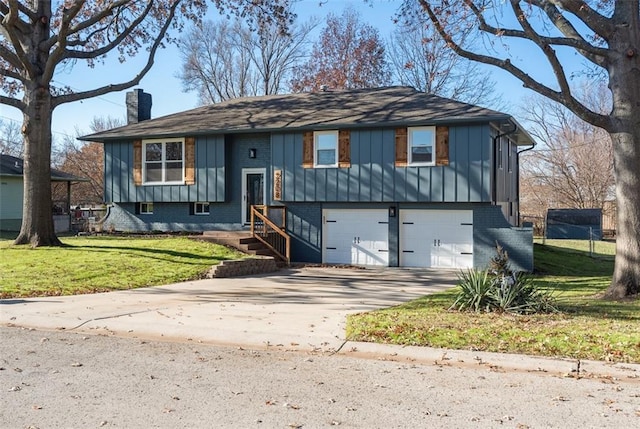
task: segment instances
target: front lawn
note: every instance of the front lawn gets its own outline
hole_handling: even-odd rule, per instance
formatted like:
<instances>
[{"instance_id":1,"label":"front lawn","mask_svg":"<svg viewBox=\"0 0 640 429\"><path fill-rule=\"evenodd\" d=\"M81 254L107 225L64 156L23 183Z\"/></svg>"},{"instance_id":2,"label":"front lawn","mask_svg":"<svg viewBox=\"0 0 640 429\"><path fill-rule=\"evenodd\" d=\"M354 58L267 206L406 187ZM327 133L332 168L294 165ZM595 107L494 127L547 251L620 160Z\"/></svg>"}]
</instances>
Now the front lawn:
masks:
<instances>
[{"instance_id":1,"label":"front lawn","mask_svg":"<svg viewBox=\"0 0 640 429\"><path fill-rule=\"evenodd\" d=\"M347 324L347 335L350 340L461 349L573 358L630 362L640 362L640 300L616 302L602 300L597 296L608 286L613 270L613 259L609 243L602 244L603 250L597 249L597 257L590 257L587 251L578 250L569 243L550 243L534 244L536 272L535 281L538 287L555 292L561 312L557 314L527 315L490 314L449 311L455 295L455 289L421 298L397 307L349 316Z\"/></svg>"},{"instance_id":2,"label":"front lawn","mask_svg":"<svg viewBox=\"0 0 640 429\"><path fill-rule=\"evenodd\" d=\"M226 259L235 259L242 255L222 246L193 240L183 237L72 237L60 238L66 246L55 248L32 248L28 246L14 246L4 235L0 241L0 298L64 295L100 292L166 284L199 278L212 266Z\"/></svg>"}]
</instances>

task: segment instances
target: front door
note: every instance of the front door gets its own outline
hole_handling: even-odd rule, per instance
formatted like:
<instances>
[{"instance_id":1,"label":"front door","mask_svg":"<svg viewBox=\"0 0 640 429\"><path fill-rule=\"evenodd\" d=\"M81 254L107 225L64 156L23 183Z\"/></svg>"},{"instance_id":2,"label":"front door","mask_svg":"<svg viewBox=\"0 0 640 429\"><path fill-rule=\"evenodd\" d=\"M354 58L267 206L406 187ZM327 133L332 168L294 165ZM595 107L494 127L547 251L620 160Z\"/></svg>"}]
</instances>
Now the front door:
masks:
<instances>
[{"instance_id":1,"label":"front door","mask_svg":"<svg viewBox=\"0 0 640 429\"><path fill-rule=\"evenodd\" d=\"M243 169L242 180L243 197L242 200L242 220L243 224L249 224L251 219L250 214L250 209L252 205L261 205L265 204L265 169Z\"/></svg>"}]
</instances>

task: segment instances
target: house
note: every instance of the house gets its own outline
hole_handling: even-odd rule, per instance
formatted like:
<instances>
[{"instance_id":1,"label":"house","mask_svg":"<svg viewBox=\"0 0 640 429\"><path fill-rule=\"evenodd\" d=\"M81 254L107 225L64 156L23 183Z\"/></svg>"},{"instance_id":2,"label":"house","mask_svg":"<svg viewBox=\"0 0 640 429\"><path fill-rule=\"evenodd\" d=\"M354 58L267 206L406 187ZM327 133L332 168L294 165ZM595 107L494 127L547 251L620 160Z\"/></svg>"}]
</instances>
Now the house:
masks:
<instances>
[{"instance_id":1,"label":"house","mask_svg":"<svg viewBox=\"0 0 640 429\"><path fill-rule=\"evenodd\" d=\"M0 154L0 231L20 231L22 222L24 186L23 169L24 161L20 158L4 154ZM51 181L66 183L67 186L66 199L55 211L53 201L52 204L52 213L54 221L54 228L56 233L70 231L71 219L69 215L70 199L70 188L73 182L88 181L86 179L63 172L56 169L51 169Z\"/></svg>"},{"instance_id":2,"label":"house","mask_svg":"<svg viewBox=\"0 0 640 429\"><path fill-rule=\"evenodd\" d=\"M406 267L485 267L494 254L497 241L508 251L515 269L532 270L532 228L518 228L518 149L534 145L531 137L510 115L424 93L408 87L383 88L280 95L236 99L150 120L151 97L140 89L128 94L129 125L83 137L82 140L103 142L105 150L105 199L112 206L104 226L126 231L173 230L194 231L248 229L253 220L263 227L272 223L261 218L263 205L282 215L292 261Z\"/></svg>"}]
</instances>

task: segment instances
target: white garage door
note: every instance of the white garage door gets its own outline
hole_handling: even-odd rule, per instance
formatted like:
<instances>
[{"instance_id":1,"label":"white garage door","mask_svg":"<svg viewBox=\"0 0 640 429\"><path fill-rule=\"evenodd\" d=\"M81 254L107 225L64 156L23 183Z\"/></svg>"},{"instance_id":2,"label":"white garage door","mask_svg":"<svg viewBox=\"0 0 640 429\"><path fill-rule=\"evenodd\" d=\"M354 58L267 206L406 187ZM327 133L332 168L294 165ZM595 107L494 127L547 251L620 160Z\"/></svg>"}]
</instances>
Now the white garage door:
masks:
<instances>
[{"instance_id":1,"label":"white garage door","mask_svg":"<svg viewBox=\"0 0 640 429\"><path fill-rule=\"evenodd\" d=\"M468 210L400 210L400 266L409 267L467 268L473 268L473 212Z\"/></svg>"},{"instance_id":2,"label":"white garage door","mask_svg":"<svg viewBox=\"0 0 640 429\"><path fill-rule=\"evenodd\" d=\"M339 209L325 209L323 213L323 263L388 266L388 211L384 209L355 209L351 210Z\"/></svg>"}]
</instances>

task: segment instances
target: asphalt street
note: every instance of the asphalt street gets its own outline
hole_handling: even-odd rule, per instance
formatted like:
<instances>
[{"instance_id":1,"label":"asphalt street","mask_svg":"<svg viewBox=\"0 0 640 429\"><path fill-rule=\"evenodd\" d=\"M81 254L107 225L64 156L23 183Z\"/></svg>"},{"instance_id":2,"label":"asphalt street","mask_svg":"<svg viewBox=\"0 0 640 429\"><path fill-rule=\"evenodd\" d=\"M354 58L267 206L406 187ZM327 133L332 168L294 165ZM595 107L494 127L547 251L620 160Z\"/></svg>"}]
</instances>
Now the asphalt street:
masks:
<instances>
[{"instance_id":1,"label":"asphalt street","mask_svg":"<svg viewBox=\"0 0 640 429\"><path fill-rule=\"evenodd\" d=\"M630 372L628 377L584 377L540 371L511 371L476 362L460 365L447 361L420 362L402 355L358 358L356 350L338 354L307 351L256 350L240 347L225 347L192 341L166 342L79 333L42 331L19 328L0 328L0 385L1 397L0 428L41 428L322 428L326 427L367 428L634 428L640 427L640 380Z\"/></svg>"}]
</instances>

